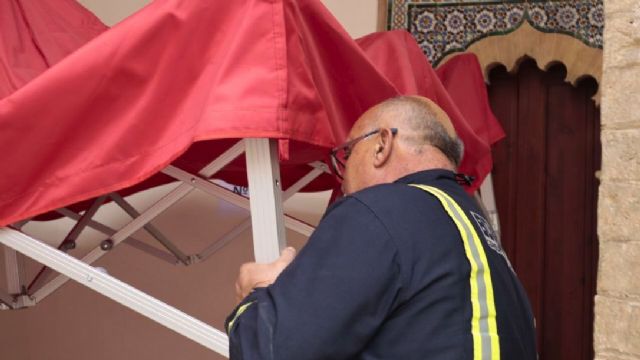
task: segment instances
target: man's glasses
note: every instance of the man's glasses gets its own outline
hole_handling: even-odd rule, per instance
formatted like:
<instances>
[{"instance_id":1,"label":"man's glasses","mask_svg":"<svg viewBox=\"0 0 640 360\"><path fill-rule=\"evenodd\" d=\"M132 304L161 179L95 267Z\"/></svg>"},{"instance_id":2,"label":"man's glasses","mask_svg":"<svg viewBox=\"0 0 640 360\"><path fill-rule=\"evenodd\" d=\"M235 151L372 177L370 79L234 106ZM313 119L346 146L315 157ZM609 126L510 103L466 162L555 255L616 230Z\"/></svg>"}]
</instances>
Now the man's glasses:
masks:
<instances>
[{"instance_id":1,"label":"man's glasses","mask_svg":"<svg viewBox=\"0 0 640 360\"><path fill-rule=\"evenodd\" d=\"M358 142L378 133L383 129L379 128L352 139L339 146L334 148L330 153L331 157L331 161L332 169L335 175L341 180L343 179L343 173L345 166L345 164L351 154L354 147ZM391 128L390 130L393 136L397 135L398 129L396 128Z\"/></svg>"}]
</instances>

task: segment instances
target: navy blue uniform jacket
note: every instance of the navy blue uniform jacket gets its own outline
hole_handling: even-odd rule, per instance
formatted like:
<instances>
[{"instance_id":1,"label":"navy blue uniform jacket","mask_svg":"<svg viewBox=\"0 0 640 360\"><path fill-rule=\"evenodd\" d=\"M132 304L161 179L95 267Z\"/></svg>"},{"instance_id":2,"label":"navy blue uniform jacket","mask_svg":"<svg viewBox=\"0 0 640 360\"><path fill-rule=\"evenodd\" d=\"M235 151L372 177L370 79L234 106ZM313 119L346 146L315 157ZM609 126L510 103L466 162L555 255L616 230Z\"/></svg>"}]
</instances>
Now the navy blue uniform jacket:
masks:
<instances>
[{"instance_id":1,"label":"navy blue uniform jacket","mask_svg":"<svg viewBox=\"0 0 640 360\"><path fill-rule=\"evenodd\" d=\"M436 197L408 184L423 184L439 188L453 198L466 213L477 232L486 253L494 290L501 359L532 360L536 358L534 320L525 292L511 268L490 227L475 203L456 182L454 173L443 170L429 170L412 174L393 183L371 187L346 197L331 206L304 248L271 287L255 289L227 319L231 359L297 360L312 359L438 359L473 359L473 344L471 332L470 268L459 231Z\"/></svg>"}]
</instances>

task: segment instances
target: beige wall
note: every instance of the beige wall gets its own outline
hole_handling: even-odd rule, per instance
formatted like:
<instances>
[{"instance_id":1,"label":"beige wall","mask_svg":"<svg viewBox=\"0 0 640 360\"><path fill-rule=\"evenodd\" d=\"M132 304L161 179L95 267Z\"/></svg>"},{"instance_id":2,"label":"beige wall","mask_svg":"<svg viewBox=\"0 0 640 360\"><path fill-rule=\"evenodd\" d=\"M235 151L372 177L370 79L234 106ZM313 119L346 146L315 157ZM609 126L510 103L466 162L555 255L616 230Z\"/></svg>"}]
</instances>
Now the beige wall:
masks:
<instances>
[{"instance_id":1,"label":"beige wall","mask_svg":"<svg viewBox=\"0 0 640 360\"><path fill-rule=\"evenodd\" d=\"M600 243L600 255L595 314L595 341L596 359L607 360L640 360L640 62L640 3L636 0L605 0L605 29L604 66L601 109L602 113L602 128L603 162L598 214L598 231Z\"/></svg>"},{"instance_id":2,"label":"beige wall","mask_svg":"<svg viewBox=\"0 0 640 360\"><path fill-rule=\"evenodd\" d=\"M346 29L352 37L357 38L374 32L377 28L378 4L378 0L322 0L322 1Z\"/></svg>"},{"instance_id":3,"label":"beige wall","mask_svg":"<svg viewBox=\"0 0 640 360\"><path fill-rule=\"evenodd\" d=\"M323 0L322 2L325 4L353 37L359 37L370 33L376 31L378 4L378 0ZM79 2L92 11L107 25L112 26L150 2L150 0L78 0Z\"/></svg>"},{"instance_id":4,"label":"beige wall","mask_svg":"<svg viewBox=\"0 0 640 360\"><path fill-rule=\"evenodd\" d=\"M131 14L145 6L147 4L151 2L151 0L107 0L109 1L101 0L76 0L90 10L104 22L107 26L112 26Z\"/></svg>"}]
</instances>

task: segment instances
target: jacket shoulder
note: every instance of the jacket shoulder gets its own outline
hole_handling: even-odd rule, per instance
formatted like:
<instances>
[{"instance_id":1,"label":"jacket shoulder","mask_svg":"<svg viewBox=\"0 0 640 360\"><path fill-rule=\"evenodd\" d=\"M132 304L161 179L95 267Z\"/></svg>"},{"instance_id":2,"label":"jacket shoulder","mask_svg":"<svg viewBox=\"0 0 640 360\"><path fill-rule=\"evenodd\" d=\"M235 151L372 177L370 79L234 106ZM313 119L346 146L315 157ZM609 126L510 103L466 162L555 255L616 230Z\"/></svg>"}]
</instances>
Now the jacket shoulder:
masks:
<instances>
[{"instance_id":1,"label":"jacket shoulder","mask_svg":"<svg viewBox=\"0 0 640 360\"><path fill-rule=\"evenodd\" d=\"M440 208L440 204L438 200L423 190L414 186L408 184L398 183L391 183L387 184L383 184L370 187L353 194L351 196L370 208L375 214L379 211L415 211L417 206L423 210Z\"/></svg>"}]
</instances>

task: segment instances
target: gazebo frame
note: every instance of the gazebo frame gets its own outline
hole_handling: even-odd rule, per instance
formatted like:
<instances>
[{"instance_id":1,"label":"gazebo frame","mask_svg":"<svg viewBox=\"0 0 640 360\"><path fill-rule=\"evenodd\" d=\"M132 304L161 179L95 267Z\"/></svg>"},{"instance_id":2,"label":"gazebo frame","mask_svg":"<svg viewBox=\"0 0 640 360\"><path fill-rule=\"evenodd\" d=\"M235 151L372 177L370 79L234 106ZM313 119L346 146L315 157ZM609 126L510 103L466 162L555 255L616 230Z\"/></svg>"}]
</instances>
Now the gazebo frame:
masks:
<instances>
[{"instance_id":1,"label":"gazebo frame","mask_svg":"<svg viewBox=\"0 0 640 360\"><path fill-rule=\"evenodd\" d=\"M248 138L240 141L194 175L171 165L161 171L182 183L143 212L139 213L118 194L110 194L99 197L90 208L81 215L66 208L58 209L59 213L77 221L63 242L61 248L57 249L20 231L29 220L22 221L5 228L0 228L0 243L5 245L5 260L8 283L8 293L0 291L0 299L3 309L16 309L35 305L71 279L131 309L228 358L228 339L225 333L113 277L102 270L91 265L113 247L125 241L136 247L165 260L189 265L205 260L247 228L252 227L255 260L263 263L275 260L286 245L285 226L306 236L311 235L315 227L283 213L282 203L327 170L326 164L318 162L309 165L310 172L283 192L281 187L277 140ZM240 207L250 210L251 217L220 238L197 255L187 256L150 224L153 219L195 189L198 189ZM210 178L244 152L246 156L247 173L251 197L247 198L212 182ZM18 252L61 274L32 293L28 292ZM91 219L105 199L109 196L134 219L117 230ZM108 238L80 260L68 255L65 250L73 247L75 240L87 226L106 234ZM137 230L144 228L171 253L173 257L131 237Z\"/></svg>"}]
</instances>

